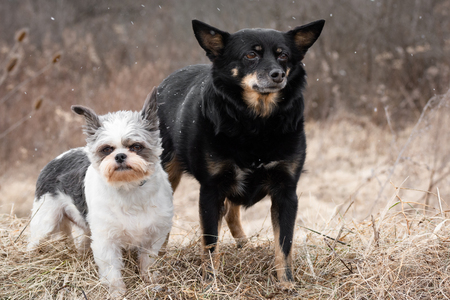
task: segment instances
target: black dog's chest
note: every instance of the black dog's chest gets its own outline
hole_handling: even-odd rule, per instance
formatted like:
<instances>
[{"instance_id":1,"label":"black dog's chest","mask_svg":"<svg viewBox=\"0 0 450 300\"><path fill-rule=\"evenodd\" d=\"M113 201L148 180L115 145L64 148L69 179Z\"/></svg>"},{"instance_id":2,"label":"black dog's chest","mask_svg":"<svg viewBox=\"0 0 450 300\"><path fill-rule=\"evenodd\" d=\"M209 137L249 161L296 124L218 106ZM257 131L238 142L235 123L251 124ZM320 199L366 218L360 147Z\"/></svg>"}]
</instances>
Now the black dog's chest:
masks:
<instances>
[{"instance_id":1,"label":"black dog's chest","mask_svg":"<svg viewBox=\"0 0 450 300\"><path fill-rule=\"evenodd\" d=\"M203 148L205 161L199 164L206 166L206 170L197 167L194 174L197 178L204 178L203 174L207 173L206 181L219 188L220 193L235 203L246 206L251 206L268 194L272 195L274 191L283 186L296 185L305 156L305 141L303 132L293 132L285 134L276 133L268 128L261 128L260 134L248 134L237 137L228 137L224 134L214 135L202 135L211 143L205 143Z\"/></svg>"},{"instance_id":2,"label":"black dog's chest","mask_svg":"<svg viewBox=\"0 0 450 300\"><path fill-rule=\"evenodd\" d=\"M268 194L271 194L273 190L289 182L295 181L295 162L279 161L274 161L267 163L252 164L250 168L242 168L231 161L223 161L212 167L208 170L212 176L212 183L219 189L222 194L234 203L246 206L251 206L256 203Z\"/></svg>"},{"instance_id":3,"label":"black dog's chest","mask_svg":"<svg viewBox=\"0 0 450 300\"><path fill-rule=\"evenodd\" d=\"M267 171L261 164L261 166L249 169L241 169L234 165L234 172L227 173L225 172L219 176L223 178L220 185L227 198L233 202L247 206L250 206L257 202L267 194L268 190L267 182L268 176Z\"/></svg>"}]
</instances>

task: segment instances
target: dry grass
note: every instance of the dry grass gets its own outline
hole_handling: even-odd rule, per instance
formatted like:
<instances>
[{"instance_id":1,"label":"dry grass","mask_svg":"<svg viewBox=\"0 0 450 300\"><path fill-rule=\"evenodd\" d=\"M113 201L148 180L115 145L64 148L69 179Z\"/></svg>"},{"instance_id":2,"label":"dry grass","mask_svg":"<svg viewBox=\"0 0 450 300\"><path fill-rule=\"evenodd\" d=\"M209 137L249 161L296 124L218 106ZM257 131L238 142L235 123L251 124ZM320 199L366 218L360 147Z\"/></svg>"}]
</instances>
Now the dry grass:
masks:
<instances>
[{"instance_id":1,"label":"dry grass","mask_svg":"<svg viewBox=\"0 0 450 300\"><path fill-rule=\"evenodd\" d=\"M450 137L448 111L450 107L450 91L445 95L432 99L416 125L399 132L379 128L361 118L330 120L330 124L309 123L307 127L310 143L307 166L310 171L301 180L299 185L300 205L294 251L294 263L296 287L291 291L284 290L277 284L273 262L273 237L261 228L258 234L250 231L251 241L244 249L236 249L225 233L221 249L221 265L213 282L202 282L198 234L196 210L198 193L197 186L188 181L178 189L175 198L177 216L168 253L159 260L155 268L162 276L157 284L148 285L140 281L133 253L126 253L127 267L123 272L129 292L126 299L446 299L450 298L449 208L446 202L449 192ZM105 299L108 291L99 284L95 265L91 254L82 257L61 241L48 242L39 252L32 255L25 253L27 230L23 231L29 219L15 217L12 213L0 215L0 299ZM257 206L258 212L244 212L244 226L246 216L269 223L261 212L268 211L269 201L263 201ZM17 195L20 185L15 188L8 183L4 191ZM368 211L374 202L379 202L370 215ZM314 214L313 207L320 211L322 220ZM9 204L18 199L12 196L5 199Z\"/></svg>"},{"instance_id":2,"label":"dry grass","mask_svg":"<svg viewBox=\"0 0 450 300\"><path fill-rule=\"evenodd\" d=\"M352 0L345 5L305 3L297 7L275 4L274 9L234 1L241 8L237 11L231 6L199 5L204 12L195 17L230 31L244 27L275 27L280 29L298 25L299 19L310 20L333 14L327 21L327 29L305 60L310 78L306 96L308 148L306 171L298 187L300 198L294 253L294 266L297 285L292 291L282 290L277 283L273 266L273 245L268 214L270 202L264 201L243 213L244 224L252 242L238 250L229 240L229 232L223 235L221 266L213 283L202 282L197 208L198 184L186 180L175 193L176 218L168 253L154 267L162 275L158 284L146 285L139 278L133 253L126 253L127 265L124 274L129 291L128 299L450 299L449 270L450 261L448 201L450 193L450 91L426 105L427 94L440 93L448 86L449 70L448 62L449 42L432 33L443 34L438 28L447 28L446 3L429 4L424 2L388 9L388 1L374 13L372 3L354 5ZM148 91L174 70L187 64L207 61L188 27L195 5L176 6L174 2L157 9L148 9L141 22L130 23L129 18L121 19L122 11L93 18L80 25L48 22L49 11L29 9L33 17L42 16L40 25L28 31L18 31L14 39L0 40L0 105L0 149L8 159L0 162L0 234L0 299L105 299L108 291L98 283L98 276L92 255L81 256L62 241L49 242L33 255L25 253L27 218L17 218L29 214L37 173L51 158L70 148L82 145L81 121L70 114L69 106L76 103L91 106L101 113L122 109L139 109ZM424 18L414 28L407 19L411 10ZM59 11L57 21L71 14L72 9ZM353 108L358 116L339 111L342 107ZM58 24L59 34L51 33L49 24ZM115 20L113 26L103 26L103 18ZM134 12L134 18L144 11L140 3L134 3L139 9ZM428 107L416 126L422 107ZM397 32L392 31L392 19L396 22ZM267 24L270 19L278 20L276 24ZM13 17L16 22L29 19ZM255 15L258 21L248 21Z\"/></svg>"},{"instance_id":3,"label":"dry grass","mask_svg":"<svg viewBox=\"0 0 450 300\"><path fill-rule=\"evenodd\" d=\"M213 282L202 282L196 210L198 193L197 186L188 181L177 190L175 203L177 215L168 253L154 267L162 276L157 284L148 285L140 281L133 253L126 253L127 267L123 272L129 292L126 299L449 299L450 295L449 209L447 203L449 192L449 129L450 92L432 100L420 120L414 127L398 132L378 128L360 118L346 118L330 120L330 124L309 123L307 127L310 143L307 166L310 171L302 178L299 185L300 205L294 251L294 263L296 287L291 291L284 290L277 284L273 262L274 251L271 234L264 234L269 221L256 234L250 230L251 242L242 249L236 249L225 233L221 249L221 265ZM27 230L23 231L29 219L15 217L12 213L0 215L0 299L106 299L107 290L99 285L97 271L91 254L82 257L61 241L48 242L39 252L32 255L25 253ZM270 202L264 201L257 206L258 211L245 212L244 217L262 220ZM15 188L8 183L4 193L26 192L20 185ZM379 202L370 216L367 212L374 202ZM313 207L320 211L322 220L314 214ZM12 196L5 199L11 203L17 199ZM32 202L29 196L27 206Z\"/></svg>"},{"instance_id":4,"label":"dry grass","mask_svg":"<svg viewBox=\"0 0 450 300\"><path fill-rule=\"evenodd\" d=\"M399 196L400 187L395 187L395 192L375 219L358 222L346 218L345 210L335 216L329 223L326 237L306 229L303 237L296 240L294 251L294 267L297 286L292 290L284 290L278 286L273 267L273 242L256 237L243 249L236 249L233 243L224 243L220 249L221 265L213 282L202 282L198 238L195 234L190 236L190 243L182 245L175 240L170 241L168 253L159 260L155 268L161 275L158 284L146 285L139 278L133 253L124 253L128 264L123 272L128 289L127 299L428 299L448 299L450 295L450 248L449 219L445 211L435 214L431 211L422 209L425 205L409 203ZM108 293L98 282L96 268L91 254L82 257L61 240L49 242L41 247L39 252L32 255L25 253L27 230L19 237L28 220L2 214L0 218L0 256L0 293L3 299L104 299Z\"/></svg>"},{"instance_id":5,"label":"dry grass","mask_svg":"<svg viewBox=\"0 0 450 300\"><path fill-rule=\"evenodd\" d=\"M162 275L158 284L146 285L139 278L133 253L126 253L127 265L124 274L129 292L126 299L450 299L449 270L450 259L448 206L445 201L450 195L450 121L450 90L446 95L434 98L427 107L414 127L412 121L399 130L390 117L392 110L405 108L384 105L370 115L356 117L339 111L320 122L307 122L308 145L307 172L301 179L298 190L300 201L294 257L296 286L291 292L278 287L273 266L273 247L271 234L259 234L268 228L267 214L270 201L264 201L243 214L247 232L252 236L250 244L239 250L224 236L221 248L222 262L214 282L202 282L199 248L197 205L198 185L188 181L177 190L175 203L177 216L168 252L154 268ZM105 299L108 291L98 283L98 276L92 255L81 256L62 241L49 242L37 253L30 255L25 252L27 229L21 234L29 219L15 217L27 215L32 202L34 183L39 169L50 159L70 147L79 146L83 139L80 128L82 123L68 112L71 104L80 103L92 106L101 112L119 109L139 109L147 92L175 68L186 64L174 49L157 55L159 61L141 57L139 65L117 68L114 53L100 55L104 65L115 71L107 82L99 81L96 50L88 35L84 41L76 37L76 31L65 31L65 48L72 48L72 56L83 63L84 70L97 70L85 74L69 59L54 64L56 47L46 47L42 55L24 55L37 52L30 44L19 53L24 60L7 60L10 77L1 76L0 86L5 92L0 100L3 108L0 135L2 150L9 158L5 172L0 179L0 212L12 212L0 215L0 299ZM198 62L203 53L194 47L188 61ZM320 95L312 94L308 103L320 103ZM415 102L406 96L394 100ZM25 57L41 57L36 61L26 61ZM438 75L448 79L448 69ZM338 90L329 99L340 98ZM372 101L360 101L367 104L372 111ZM398 184L407 178L406 183L393 187L392 182ZM319 104L320 111L330 111ZM313 79L309 91L315 90ZM375 126L373 120L386 126ZM90 50L85 54L86 44Z\"/></svg>"},{"instance_id":6,"label":"dry grass","mask_svg":"<svg viewBox=\"0 0 450 300\"><path fill-rule=\"evenodd\" d=\"M294 250L295 289L285 290L278 285L273 264L273 239L262 211L267 210L270 201L263 201L258 207L258 212L244 212L244 218L264 220L258 232L250 230L251 240L243 249L237 249L226 234L222 235L223 242L220 248L221 264L214 282L203 282L201 275L200 247L196 215L197 186L188 181L175 193L177 216L168 252L153 268L160 273L160 282L148 285L139 278L134 253L125 253L127 264L123 273L128 289L127 299L450 299L450 248L448 196L449 149L448 140L450 132L441 128L448 128L449 94L432 99L423 115L414 127L399 133L386 134L386 130L380 129L361 119L333 120L332 126L308 124L311 146L308 163L312 170L299 183L299 193L310 188L319 190L324 194L301 195ZM28 219L15 217L12 213L0 215L0 294L2 299L105 299L108 291L98 283L98 276L92 255L81 256L63 241L52 241L42 246L39 252L31 255L25 252ZM312 206L323 207L328 199L327 209L321 209L322 220L310 210ZM339 190L341 177L354 187ZM357 179L349 175L358 171L367 175ZM379 205L365 218L371 205L378 201ZM370 174L362 172L370 165L374 166ZM329 195L335 193L335 200L328 200Z\"/></svg>"}]
</instances>

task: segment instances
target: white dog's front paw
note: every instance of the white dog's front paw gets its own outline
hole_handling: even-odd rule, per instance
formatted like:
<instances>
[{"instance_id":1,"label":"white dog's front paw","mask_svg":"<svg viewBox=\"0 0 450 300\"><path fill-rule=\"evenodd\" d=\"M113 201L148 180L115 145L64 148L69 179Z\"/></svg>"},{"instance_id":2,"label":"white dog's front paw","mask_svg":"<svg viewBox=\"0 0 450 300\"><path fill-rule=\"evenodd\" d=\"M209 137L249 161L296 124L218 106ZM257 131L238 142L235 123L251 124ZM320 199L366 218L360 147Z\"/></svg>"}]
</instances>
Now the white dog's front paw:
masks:
<instances>
[{"instance_id":1,"label":"white dog's front paw","mask_svg":"<svg viewBox=\"0 0 450 300\"><path fill-rule=\"evenodd\" d=\"M124 296L126 292L126 286L122 279L118 279L111 281L106 278L107 277L103 277L101 278L100 279L100 283L105 286L108 287L110 296L113 299L122 299Z\"/></svg>"},{"instance_id":2,"label":"white dog's front paw","mask_svg":"<svg viewBox=\"0 0 450 300\"><path fill-rule=\"evenodd\" d=\"M36 251L38 247L37 243L30 243L27 245L26 252L28 253L32 253Z\"/></svg>"},{"instance_id":3,"label":"white dog's front paw","mask_svg":"<svg viewBox=\"0 0 450 300\"><path fill-rule=\"evenodd\" d=\"M161 275L159 271L149 272L151 271L143 272L141 270L141 274L140 274L143 281L148 284L154 284L158 283L159 280Z\"/></svg>"},{"instance_id":4,"label":"white dog's front paw","mask_svg":"<svg viewBox=\"0 0 450 300\"><path fill-rule=\"evenodd\" d=\"M125 282L119 282L114 285L110 285L109 288L109 292L112 299L121 299L125 296L126 292L126 287L124 283Z\"/></svg>"}]
</instances>

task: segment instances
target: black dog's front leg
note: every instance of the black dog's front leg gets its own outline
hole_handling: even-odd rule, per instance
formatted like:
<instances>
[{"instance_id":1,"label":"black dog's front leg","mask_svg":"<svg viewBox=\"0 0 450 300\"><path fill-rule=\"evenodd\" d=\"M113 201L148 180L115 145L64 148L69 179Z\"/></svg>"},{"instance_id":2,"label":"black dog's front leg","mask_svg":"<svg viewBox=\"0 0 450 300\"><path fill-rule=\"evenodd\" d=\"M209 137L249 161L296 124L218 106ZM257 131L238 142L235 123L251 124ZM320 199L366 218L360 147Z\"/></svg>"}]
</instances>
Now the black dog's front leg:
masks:
<instances>
[{"instance_id":1,"label":"black dog's front leg","mask_svg":"<svg viewBox=\"0 0 450 300\"><path fill-rule=\"evenodd\" d=\"M211 267L217 267L218 260L217 257L217 250L218 234L220 227L221 220L223 216L224 210L223 211L225 197L220 195L217 187L214 187L205 185L201 185L200 192L199 210L202 233L203 251L205 262L210 262L210 255L212 255L214 265Z\"/></svg>"},{"instance_id":2,"label":"black dog's front leg","mask_svg":"<svg viewBox=\"0 0 450 300\"><path fill-rule=\"evenodd\" d=\"M294 280L292 266L292 249L294 230L298 204L298 199L294 188L290 188L278 192L272 195L271 218L275 241L275 266L278 278L283 285L289 287L293 284Z\"/></svg>"}]
</instances>

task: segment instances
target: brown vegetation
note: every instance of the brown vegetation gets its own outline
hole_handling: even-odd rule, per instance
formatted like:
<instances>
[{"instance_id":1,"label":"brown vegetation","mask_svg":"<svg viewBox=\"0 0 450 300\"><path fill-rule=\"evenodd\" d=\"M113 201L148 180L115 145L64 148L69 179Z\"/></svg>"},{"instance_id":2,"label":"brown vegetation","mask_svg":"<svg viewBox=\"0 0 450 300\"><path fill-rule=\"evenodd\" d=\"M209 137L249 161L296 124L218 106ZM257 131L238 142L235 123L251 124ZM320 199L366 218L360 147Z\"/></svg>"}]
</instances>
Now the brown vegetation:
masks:
<instances>
[{"instance_id":1,"label":"brown vegetation","mask_svg":"<svg viewBox=\"0 0 450 300\"><path fill-rule=\"evenodd\" d=\"M19 236L27 224L38 171L51 159L69 148L83 145L82 120L69 111L72 104L88 105L100 113L122 109L140 109L148 92L171 72L186 65L209 62L193 36L190 20L196 18L231 32L247 27L268 27L284 30L321 18L327 22L321 37L305 57L308 82L306 101L308 152L305 173L299 182L298 193L300 199L294 258L297 286L293 291L282 290L277 285L273 268L273 248L269 214L270 200L242 212L244 228L252 241L242 249L235 249L228 230L223 235L222 264L212 285L201 281L198 245L198 184L192 179L183 177L175 195L176 216L168 252L155 267L162 275L158 284L146 285L138 278L132 254L125 274L130 292L127 299L378 299L450 299L448 218L450 190L450 23L450 0L401 2L390 0L360 2L356 0L334 1L195 1L57 1L4 1L0 15L0 127L0 149L4 158L0 162L0 247L0 299L53 298L102 299L106 290L99 285L92 256L81 257L63 242L49 242L35 257L25 254L26 230Z\"/></svg>"},{"instance_id":2,"label":"brown vegetation","mask_svg":"<svg viewBox=\"0 0 450 300\"><path fill-rule=\"evenodd\" d=\"M401 3L390 0L361 2L356 0L303 2L293 1L274 2L270 1L150 1L143 3L132 1L68 1L55 5L46 0L3 3L0 38L0 57L2 73L11 67L15 69L0 85L0 135L24 117L29 117L33 101L44 94L45 100L42 109L18 129L21 139L3 137L0 150L8 155L14 163L48 158L68 148L79 144L82 139L77 126L61 126L61 121L66 118L70 105L79 103L92 106L101 113L121 109L138 109L149 91L171 72L188 64L207 63L207 59L193 36L190 20L197 18L231 32L247 27L268 27L285 30L323 17L328 22L318 43L309 52L305 59L309 85L307 90L306 115L309 119L325 119L333 116L340 110L365 115L379 125L386 125L384 108L388 107L394 126L403 126L415 120L430 97L447 92L450 75L450 23L447 13L450 8L450 1L440 0ZM47 69L48 63L57 61L55 66Z\"/></svg>"},{"instance_id":3,"label":"brown vegetation","mask_svg":"<svg viewBox=\"0 0 450 300\"><path fill-rule=\"evenodd\" d=\"M297 239L294 251L294 267L297 284L292 290L284 290L277 283L273 266L273 241L262 236L255 237L241 250L230 244L226 244L220 249L221 262L213 282L204 282L201 275L200 240L197 236L190 237L190 242L184 245L172 240L165 256L159 259L153 270L159 273L159 282L152 284L144 284L138 275L134 253L126 253L127 264L124 274L128 288L127 299L447 299L450 295L450 274L447 267L450 256L447 212L442 211L436 214L413 207L411 202L399 197L400 187L396 187L395 192L383 210L371 221L355 222L346 215L348 208L335 215L321 232L311 230L304 226L303 237ZM106 299L107 290L99 284L95 264L91 255L81 256L61 241L54 241L42 246L39 253L31 255L25 252L25 236L19 236L27 221L3 214L0 219L0 250L3 258L0 262L0 292L5 299Z\"/></svg>"}]
</instances>

